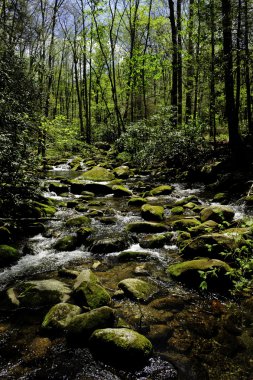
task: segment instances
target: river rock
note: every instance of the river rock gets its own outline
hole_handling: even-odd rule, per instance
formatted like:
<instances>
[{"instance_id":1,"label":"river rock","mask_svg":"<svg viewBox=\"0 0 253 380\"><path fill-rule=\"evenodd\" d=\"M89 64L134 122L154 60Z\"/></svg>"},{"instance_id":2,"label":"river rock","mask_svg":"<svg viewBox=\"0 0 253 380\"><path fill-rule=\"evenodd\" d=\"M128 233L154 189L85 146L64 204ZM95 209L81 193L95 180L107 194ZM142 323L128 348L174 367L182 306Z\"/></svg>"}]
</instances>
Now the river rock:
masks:
<instances>
[{"instance_id":1,"label":"river rock","mask_svg":"<svg viewBox=\"0 0 253 380\"><path fill-rule=\"evenodd\" d=\"M80 194L78 195L82 194L83 190L84 192L85 190L86 183L81 181L75 180L71 180L70 183L70 189L71 193L76 194Z\"/></svg>"},{"instance_id":2,"label":"river rock","mask_svg":"<svg viewBox=\"0 0 253 380\"><path fill-rule=\"evenodd\" d=\"M168 269L168 273L174 278L180 281L185 282L191 286L200 286L201 282L204 288L208 288L217 289L220 291L226 291L229 286L233 285L227 273L233 273L232 268L228 264L221 260L205 258L200 259L186 261L170 265ZM200 277L200 272L208 272L208 275L205 277ZM211 271L214 270L213 276Z\"/></svg>"},{"instance_id":3,"label":"river rock","mask_svg":"<svg viewBox=\"0 0 253 380\"><path fill-rule=\"evenodd\" d=\"M238 235L217 233L212 233L199 236L194 239L190 240L181 250L181 254L188 258L192 258L198 256L206 256L214 258L221 258L221 256L227 255L229 260L231 260L232 256L236 249L241 247L246 243L242 236Z\"/></svg>"},{"instance_id":4,"label":"river rock","mask_svg":"<svg viewBox=\"0 0 253 380\"><path fill-rule=\"evenodd\" d=\"M85 244L87 243L87 239L90 237L94 230L92 228L88 227L81 227L76 231L77 235L78 244Z\"/></svg>"},{"instance_id":5,"label":"river rock","mask_svg":"<svg viewBox=\"0 0 253 380\"><path fill-rule=\"evenodd\" d=\"M114 169L114 173L116 177L122 179L126 179L128 178L130 174L130 170L128 166L124 165L123 165L119 167L117 167Z\"/></svg>"},{"instance_id":6,"label":"river rock","mask_svg":"<svg viewBox=\"0 0 253 380\"><path fill-rule=\"evenodd\" d=\"M135 261L145 261L149 259L150 259L150 254L149 252L141 251L122 251L117 257L118 261L122 262Z\"/></svg>"},{"instance_id":7,"label":"river rock","mask_svg":"<svg viewBox=\"0 0 253 380\"><path fill-rule=\"evenodd\" d=\"M152 205L148 204L144 204L141 208L141 214L142 218L148 221L162 221L164 218L164 208L161 206Z\"/></svg>"},{"instance_id":8,"label":"river rock","mask_svg":"<svg viewBox=\"0 0 253 380\"><path fill-rule=\"evenodd\" d=\"M107 169L99 166L95 166L90 170L87 171L77 178L78 180L82 179L83 180L89 180L97 182L110 181L114 179L115 178L114 174Z\"/></svg>"},{"instance_id":9,"label":"river rock","mask_svg":"<svg viewBox=\"0 0 253 380\"><path fill-rule=\"evenodd\" d=\"M116 185L112 186L113 193L115 197L121 197L128 196L132 196L132 191L125 187L120 185Z\"/></svg>"},{"instance_id":10,"label":"river rock","mask_svg":"<svg viewBox=\"0 0 253 380\"><path fill-rule=\"evenodd\" d=\"M68 235L61 238L54 244L54 248L59 251L70 251L74 250L77 246L77 237L72 235Z\"/></svg>"},{"instance_id":11,"label":"river rock","mask_svg":"<svg viewBox=\"0 0 253 380\"><path fill-rule=\"evenodd\" d=\"M44 318L43 322L42 323L42 328L46 330L54 332L65 329L73 318L77 315L81 314L82 310L79 306L67 303L58 303L51 308Z\"/></svg>"},{"instance_id":12,"label":"river rock","mask_svg":"<svg viewBox=\"0 0 253 380\"><path fill-rule=\"evenodd\" d=\"M85 305L93 309L103 306L111 304L111 298L109 294L101 285L97 277L91 270L87 269L88 270L83 270L77 278L74 287L74 294L77 299L80 303Z\"/></svg>"},{"instance_id":13,"label":"river rock","mask_svg":"<svg viewBox=\"0 0 253 380\"><path fill-rule=\"evenodd\" d=\"M57 212L56 208L51 205L46 204L35 201L34 201L30 209L31 213L31 215L29 215L29 206L28 209L28 215L24 214L23 216L32 217L37 217L52 216Z\"/></svg>"},{"instance_id":14,"label":"river rock","mask_svg":"<svg viewBox=\"0 0 253 380\"><path fill-rule=\"evenodd\" d=\"M188 231L190 228L195 227L201 224L200 221L195 218L189 218L185 217L185 218L180 219L172 222L171 224L174 230L184 231Z\"/></svg>"},{"instance_id":15,"label":"river rock","mask_svg":"<svg viewBox=\"0 0 253 380\"><path fill-rule=\"evenodd\" d=\"M153 233L166 232L168 229L169 228L165 225L161 223L149 222L131 222L133 223L129 223L126 228L129 232L138 233Z\"/></svg>"},{"instance_id":16,"label":"river rock","mask_svg":"<svg viewBox=\"0 0 253 380\"><path fill-rule=\"evenodd\" d=\"M200 213L201 221L204 222L208 220L212 220L218 223L227 222L231 222L234 216L234 212L233 209L227 206L211 206L204 208Z\"/></svg>"},{"instance_id":17,"label":"river rock","mask_svg":"<svg viewBox=\"0 0 253 380\"><path fill-rule=\"evenodd\" d=\"M71 218L66 221L66 226L69 227L89 227L91 223L91 219L86 216L81 216L77 217Z\"/></svg>"},{"instance_id":18,"label":"river rock","mask_svg":"<svg viewBox=\"0 0 253 380\"><path fill-rule=\"evenodd\" d=\"M190 202L194 202L195 204L199 204L201 203L196 195L191 195L187 197L186 197L182 199L181 199L175 203L175 206L183 206Z\"/></svg>"},{"instance_id":19,"label":"river rock","mask_svg":"<svg viewBox=\"0 0 253 380\"><path fill-rule=\"evenodd\" d=\"M163 195L167 195L171 194L173 190L172 186L167 185L163 185L155 188L150 191L150 195L155 196Z\"/></svg>"},{"instance_id":20,"label":"river rock","mask_svg":"<svg viewBox=\"0 0 253 380\"><path fill-rule=\"evenodd\" d=\"M0 245L0 267L2 267L10 265L16 262L20 257L20 255L17 249L11 246L7 245Z\"/></svg>"},{"instance_id":21,"label":"river rock","mask_svg":"<svg viewBox=\"0 0 253 380\"><path fill-rule=\"evenodd\" d=\"M85 185L83 189L84 191L88 191L92 192L96 195L103 195L112 194L113 192L111 186L109 185L99 183L95 183L89 183L85 184Z\"/></svg>"},{"instance_id":22,"label":"river rock","mask_svg":"<svg viewBox=\"0 0 253 380\"><path fill-rule=\"evenodd\" d=\"M43 306L50 305L62 302L67 302L70 297L71 290L66 284L57 280L51 279L47 279L45 280L31 281L23 283L21 287L21 291L18 297L21 306L30 307L38 307Z\"/></svg>"},{"instance_id":23,"label":"river rock","mask_svg":"<svg viewBox=\"0 0 253 380\"><path fill-rule=\"evenodd\" d=\"M124 250L128 248L130 244L129 243L129 239L124 236L122 237L108 238L95 241L91 247L91 252L97 254L106 254L112 252L116 252Z\"/></svg>"},{"instance_id":24,"label":"river rock","mask_svg":"<svg viewBox=\"0 0 253 380\"><path fill-rule=\"evenodd\" d=\"M69 187L68 185L56 182L54 183L50 183L49 187L49 191L56 193L58 195L60 195L61 194L69 191Z\"/></svg>"},{"instance_id":25,"label":"river rock","mask_svg":"<svg viewBox=\"0 0 253 380\"><path fill-rule=\"evenodd\" d=\"M126 328L107 328L97 330L92 334L89 341L92 352L96 354L98 357L115 365L123 365L125 367L137 367L141 365L149 358L152 352L152 344L146 337L133 330Z\"/></svg>"},{"instance_id":26,"label":"river rock","mask_svg":"<svg viewBox=\"0 0 253 380\"><path fill-rule=\"evenodd\" d=\"M113 309L107 306L102 306L104 307L97 308L85 313L74 316L70 322L67 327L67 333L70 339L80 340L84 340L90 337L93 332L98 329L102 329L108 327L113 327L115 318Z\"/></svg>"},{"instance_id":27,"label":"river rock","mask_svg":"<svg viewBox=\"0 0 253 380\"><path fill-rule=\"evenodd\" d=\"M164 234L161 234L157 235L150 235L146 236L139 240L139 243L142 248L146 249L161 248L165 245L168 240L167 236Z\"/></svg>"},{"instance_id":28,"label":"river rock","mask_svg":"<svg viewBox=\"0 0 253 380\"><path fill-rule=\"evenodd\" d=\"M177 206L173 207L170 211L171 211L171 214L175 215L179 215L183 214L185 210L184 209L182 206Z\"/></svg>"},{"instance_id":29,"label":"river rock","mask_svg":"<svg viewBox=\"0 0 253 380\"><path fill-rule=\"evenodd\" d=\"M134 299L145 302L155 294L158 290L157 286L149 282L142 280L134 278L129 278L123 280L119 282L118 287L123 290L126 295L127 296L133 299Z\"/></svg>"},{"instance_id":30,"label":"river rock","mask_svg":"<svg viewBox=\"0 0 253 380\"><path fill-rule=\"evenodd\" d=\"M131 197L133 198L129 199L128 204L129 206L138 207L143 205L147 203L147 200L145 198L139 197Z\"/></svg>"},{"instance_id":31,"label":"river rock","mask_svg":"<svg viewBox=\"0 0 253 380\"><path fill-rule=\"evenodd\" d=\"M190 232L192 236L198 235L202 234L200 235L211 233L216 231L220 228L219 227L218 223L212 220L207 220L207 221L198 225L194 227L189 228L189 232Z\"/></svg>"}]
</instances>

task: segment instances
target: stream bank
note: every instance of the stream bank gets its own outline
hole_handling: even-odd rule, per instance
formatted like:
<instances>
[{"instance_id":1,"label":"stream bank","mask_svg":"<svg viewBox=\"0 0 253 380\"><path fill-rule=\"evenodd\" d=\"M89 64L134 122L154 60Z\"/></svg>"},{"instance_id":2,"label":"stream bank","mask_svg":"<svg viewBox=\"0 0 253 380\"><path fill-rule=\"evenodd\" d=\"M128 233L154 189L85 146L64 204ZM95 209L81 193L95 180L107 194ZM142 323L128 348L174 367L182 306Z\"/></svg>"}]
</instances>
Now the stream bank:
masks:
<instances>
[{"instance_id":1,"label":"stream bank","mask_svg":"<svg viewBox=\"0 0 253 380\"><path fill-rule=\"evenodd\" d=\"M250 288L245 292L244 297L231 297L224 285L224 277L219 278L218 287L212 289L208 279L202 277L196 288L192 277L178 281L168 273L168 268L177 263L184 261L183 251L190 247L186 253L192 259L204 252L204 258L213 250L213 260L224 258L221 254L247 246L246 241L251 239L250 223L245 224L243 204L232 204L232 218L218 211L217 221L208 218L203 222L203 209L226 203L226 197L214 200L201 184L189 189L187 185L169 182L168 177L162 179L149 172L127 169L126 165L117 172L112 164L107 165L102 175L110 175L97 181L94 172L88 173L98 162L84 162L76 159L54 166L43 181L44 196L51 199L51 207L56 207L56 212L44 224L44 230L20 241L19 249L23 252L22 257L10 266L2 269L0 281L2 292L0 332L1 346L1 363L0 378L5 379L166 379L250 379L252 371L252 318L253 302ZM50 331L42 328L43 320L53 304L57 304L59 300L50 303L48 299L40 298L33 304L31 294L25 301L24 293L28 289L23 285L34 281L57 280L70 289L70 304L78 304L84 314L90 312L90 306L72 296L79 275L90 271L95 275L103 289L109 294L111 307L115 316L114 327L132 329L144 335L153 344L153 352L148 360L139 368L128 368L120 367L105 360L106 355L98 358L92 353L86 339L80 342L69 340L65 331ZM238 239L230 238L220 243L216 234L227 235L229 228L244 228L241 245L237 246ZM213 235L193 249L187 240L209 234ZM137 289L129 279L141 281L150 287ZM201 291L198 285L207 280L208 291ZM234 265L229 258L229 265Z\"/></svg>"}]
</instances>

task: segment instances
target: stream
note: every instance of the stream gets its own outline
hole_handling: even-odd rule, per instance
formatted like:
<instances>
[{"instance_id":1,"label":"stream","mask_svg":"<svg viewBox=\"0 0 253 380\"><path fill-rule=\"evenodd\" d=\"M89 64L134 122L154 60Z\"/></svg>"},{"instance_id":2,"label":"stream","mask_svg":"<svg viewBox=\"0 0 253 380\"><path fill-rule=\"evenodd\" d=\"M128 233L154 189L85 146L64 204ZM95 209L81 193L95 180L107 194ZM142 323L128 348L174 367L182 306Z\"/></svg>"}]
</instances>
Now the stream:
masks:
<instances>
[{"instance_id":1,"label":"stream","mask_svg":"<svg viewBox=\"0 0 253 380\"><path fill-rule=\"evenodd\" d=\"M112 296L118 291L117 285L122 280L133 277L152 280L160 289L159 293L148 302L141 303L126 297L114 296L112 306L127 324L147 337L153 343L153 354L146 366L133 370L117 368L94 359L88 347L69 344L64 336L59 335L51 336L41 330L41 323L48 309L39 308L35 309L24 308L2 309L0 316L0 379L108 380L164 380L168 379L191 380L249 380L253 378L253 323L243 302L219 294L191 289L171 279L166 271L168 265L179 260L179 251L174 238L162 248L148 249L141 248L135 235L130 236L127 251L149 252L149 260L121 262L117 259L121 251L104 254L92 253L85 244L69 251L59 251L54 248L56 241L67 234L65 223L69 218L86 214L91 218L91 225L96 240L124 235L126 225L133 222L142 221L139 208L128 207L128 197L115 197L111 194L85 199L81 196L68 193L60 196L48 191L48 186L52 181L59 182L59 178L67 180L77 177L81 173L71 171L68 162L54 167L43 181L44 195L57 203L57 212L46 224L46 231L21 241L19 246L27 252L18 262L10 267L2 269L0 273L0 290L4 291L22 281L54 278L69 284L73 284L73 279L65 274L73 270L80 272L84 269L91 268ZM166 206L190 195L196 195L202 204L211 204L211 199L202 184L190 189L185 184L172 183L174 191L169 195L148 198L150 203L165 206L165 218L170 216L170 211ZM125 180L123 184L134 190L139 181L145 184L145 191L153 188L158 184L144 173ZM235 211L235 219L241 219L245 211L242 205L232 205ZM83 211L78 211L73 207L66 207L74 201L84 204Z\"/></svg>"}]
</instances>

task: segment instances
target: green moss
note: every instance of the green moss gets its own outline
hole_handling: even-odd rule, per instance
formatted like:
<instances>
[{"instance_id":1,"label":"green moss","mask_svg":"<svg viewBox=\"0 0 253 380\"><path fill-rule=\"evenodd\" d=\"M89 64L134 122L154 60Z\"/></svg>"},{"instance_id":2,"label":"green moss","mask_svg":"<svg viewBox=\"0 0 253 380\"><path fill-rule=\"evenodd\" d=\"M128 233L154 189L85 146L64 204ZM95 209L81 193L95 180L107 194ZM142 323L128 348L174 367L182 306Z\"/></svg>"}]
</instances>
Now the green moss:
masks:
<instances>
[{"instance_id":1,"label":"green moss","mask_svg":"<svg viewBox=\"0 0 253 380\"><path fill-rule=\"evenodd\" d=\"M184 208L180 206L175 206L177 207L173 207L171 210L171 213L174 215L180 215L184 213Z\"/></svg>"},{"instance_id":2,"label":"green moss","mask_svg":"<svg viewBox=\"0 0 253 380\"><path fill-rule=\"evenodd\" d=\"M132 194L131 190L130 190L123 186L118 185L114 185L113 187L112 185L112 191L113 189L114 196L118 197L127 196L131 196Z\"/></svg>"},{"instance_id":3,"label":"green moss","mask_svg":"<svg viewBox=\"0 0 253 380\"><path fill-rule=\"evenodd\" d=\"M152 205L148 204L144 204L141 208L141 213L142 217L146 220L162 221L164 217L164 208L161 206Z\"/></svg>"},{"instance_id":4,"label":"green moss","mask_svg":"<svg viewBox=\"0 0 253 380\"><path fill-rule=\"evenodd\" d=\"M49 205L34 201L33 204L37 210L41 213L42 216L51 216L55 214L57 210L56 209L55 207Z\"/></svg>"},{"instance_id":5,"label":"green moss","mask_svg":"<svg viewBox=\"0 0 253 380\"><path fill-rule=\"evenodd\" d=\"M167 195L171 194L172 190L173 192L173 187L168 185L163 185L158 187L157 187L153 189L150 191L150 195L154 196L161 195Z\"/></svg>"},{"instance_id":6,"label":"green moss","mask_svg":"<svg viewBox=\"0 0 253 380\"><path fill-rule=\"evenodd\" d=\"M234 216L234 212L233 209L227 206L210 206L203 209L200 214L201 219L202 223L208 220L212 220L218 223L221 223L225 221L227 222L231 222Z\"/></svg>"},{"instance_id":7,"label":"green moss","mask_svg":"<svg viewBox=\"0 0 253 380\"><path fill-rule=\"evenodd\" d=\"M77 239L75 236L69 235L70 236L65 236L57 241L54 245L54 248L60 251L71 251L75 249L77 245Z\"/></svg>"},{"instance_id":8,"label":"green moss","mask_svg":"<svg viewBox=\"0 0 253 380\"><path fill-rule=\"evenodd\" d=\"M141 206L147 203L147 200L145 198L139 197L135 197L131 198L128 202L128 205L131 206L136 207Z\"/></svg>"},{"instance_id":9,"label":"green moss","mask_svg":"<svg viewBox=\"0 0 253 380\"><path fill-rule=\"evenodd\" d=\"M147 301L150 297L156 293L158 289L157 288L154 284L149 283L149 282L133 278L129 278L119 282L118 287L123 290L125 294L131 298L136 299L140 301Z\"/></svg>"},{"instance_id":10,"label":"green moss","mask_svg":"<svg viewBox=\"0 0 253 380\"><path fill-rule=\"evenodd\" d=\"M0 267L6 266L11 264L17 261L19 257L20 256L18 251L15 248L8 245L0 245Z\"/></svg>"},{"instance_id":11,"label":"green moss","mask_svg":"<svg viewBox=\"0 0 253 380\"><path fill-rule=\"evenodd\" d=\"M66 226L69 227L89 227L91 223L91 221L88 217L84 216L79 216L81 217L75 217L67 220L66 222Z\"/></svg>"},{"instance_id":12,"label":"green moss","mask_svg":"<svg viewBox=\"0 0 253 380\"><path fill-rule=\"evenodd\" d=\"M115 177L113 173L112 173L108 170L102 167L96 166L90 170L82 174L78 179L82 179L96 181L110 181L114 179Z\"/></svg>"},{"instance_id":13,"label":"green moss","mask_svg":"<svg viewBox=\"0 0 253 380\"><path fill-rule=\"evenodd\" d=\"M161 248L165 245L167 241L167 237L166 236L161 234L162 235L149 235L140 240L139 243L141 247L146 249Z\"/></svg>"},{"instance_id":14,"label":"green moss","mask_svg":"<svg viewBox=\"0 0 253 380\"><path fill-rule=\"evenodd\" d=\"M134 223L129 223L126 228L128 230L126 231L137 233L154 233L165 232L169 229L165 225L161 223L149 222L132 222Z\"/></svg>"},{"instance_id":15,"label":"green moss","mask_svg":"<svg viewBox=\"0 0 253 380\"><path fill-rule=\"evenodd\" d=\"M187 231L192 227L193 227L197 226L201 224L197 219L193 218L183 218L185 219L180 219L173 222L172 225L173 229L176 230L183 231Z\"/></svg>"},{"instance_id":16,"label":"green moss","mask_svg":"<svg viewBox=\"0 0 253 380\"><path fill-rule=\"evenodd\" d=\"M224 262L220 260L206 258L203 258L199 259L187 261L171 265L168 269L169 274L173 276L174 277L179 277L185 272L191 270L196 270L194 271L203 270L207 270L214 267L223 267L227 272L231 272L232 270L230 266Z\"/></svg>"},{"instance_id":17,"label":"green moss","mask_svg":"<svg viewBox=\"0 0 253 380\"><path fill-rule=\"evenodd\" d=\"M81 313L81 308L75 305L70 304L66 303L60 303L53 306L46 315L42 323L42 328L50 331L54 331L61 330L65 329L72 319L77 315Z\"/></svg>"}]
</instances>

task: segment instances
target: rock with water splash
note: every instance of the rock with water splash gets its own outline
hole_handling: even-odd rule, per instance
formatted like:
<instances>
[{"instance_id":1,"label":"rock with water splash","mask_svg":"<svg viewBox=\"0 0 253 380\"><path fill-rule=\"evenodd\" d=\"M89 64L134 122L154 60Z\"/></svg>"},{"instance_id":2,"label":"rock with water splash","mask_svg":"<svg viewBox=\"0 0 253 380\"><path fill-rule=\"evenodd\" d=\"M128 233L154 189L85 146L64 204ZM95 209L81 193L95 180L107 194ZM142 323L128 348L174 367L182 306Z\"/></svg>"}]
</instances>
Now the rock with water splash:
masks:
<instances>
[{"instance_id":1,"label":"rock with water splash","mask_svg":"<svg viewBox=\"0 0 253 380\"><path fill-rule=\"evenodd\" d=\"M42 328L45 330L55 332L60 330L60 331L65 329L73 318L78 315L81 314L82 310L79 306L67 303L60 303L53 306L46 315L42 323Z\"/></svg>"},{"instance_id":2,"label":"rock with water splash","mask_svg":"<svg viewBox=\"0 0 253 380\"><path fill-rule=\"evenodd\" d=\"M102 239L94 241L93 245L91 247L91 252L97 254L106 254L112 252L118 252L128 248L130 244L129 242L129 238L126 236L118 236L120 237L108 238Z\"/></svg>"},{"instance_id":3,"label":"rock with water splash","mask_svg":"<svg viewBox=\"0 0 253 380\"><path fill-rule=\"evenodd\" d=\"M154 205L148 204L144 204L141 208L141 214L142 218L148 221L162 221L164 218L164 208L161 206Z\"/></svg>"},{"instance_id":4,"label":"rock with water splash","mask_svg":"<svg viewBox=\"0 0 253 380\"><path fill-rule=\"evenodd\" d=\"M165 225L161 223L151 222L131 222L133 223L129 223L126 228L129 232L138 233L153 233L166 232L168 229L169 228Z\"/></svg>"},{"instance_id":5,"label":"rock with water splash","mask_svg":"<svg viewBox=\"0 0 253 380\"><path fill-rule=\"evenodd\" d=\"M149 358L152 352L152 344L146 337L133 330L126 328L108 328L97 330L92 334L89 341L92 352L101 359L109 362L115 365L122 365L125 367L138 367Z\"/></svg>"},{"instance_id":6,"label":"rock with water splash","mask_svg":"<svg viewBox=\"0 0 253 380\"><path fill-rule=\"evenodd\" d=\"M148 235L139 240L139 243L141 247L146 249L161 248L167 243L171 240L172 236L173 236L172 233L168 233L164 234Z\"/></svg>"},{"instance_id":7,"label":"rock with water splash","mask_svg":"<svg viewBox=\"0 0 253 380\"><path fill-rule=\"evenodd\" d=\"M59 251L70 251L74 250L77 246L77 237L72 235L68 235L61 238L54 244L54 248Z\"/></svg>"},{"instance_id":8,"label":"rock with water splash","mask_svg":"<svg viewBox=\"0 0 253 380\"><path fill-rule=\"evenodd\" d=\"M69 189L69 186L68 185L57 182L53 183L50 183L49 187L49 191L56 193L58 195L59 195L66 192L68 193Z\"/></svg>"},{"instance_id":9,"label":"rock with water splash","mask_svg":"<svg viewBox=\"0 0 253 380\"><path fill-rule=\"evenodd\" d=\"M90 337L90 336L95 330L109 327L113 327L115 318L113 309L107 306L102 306L104 307L97 308L85 313L74 316L71 320L67 327L67 334L70 339L79 340L84 340Z\"/></svg>"},{"instance_id":10,"label":"rock with water splash","mask_svg":"<svg viewBox=\"0 0 253 380\"><path fill-rule=\"evenodd\" d=\"M150 252L140 251L122 251L117 257L118 261L122 262L135 261L145 261L150 259Z\"/></svg>"},{"instance_id":11,"label":"rock with water splash","mask_svg":"<svg viewBox=\"0 0 253 380\"><path fill-rule=\"evenodd\" d=\"M200 214L201 219L202 223L208 220L212 220L218 223L227 222L231 222L234 216L234 212L232 208L225 206L220 205L218 206L210 206L203 209Z\"/></svg>"},{"instance_id":12,"label":"rock with water splash","mask_svg":"<svg viewBox=\"0 0 253 380\"><path fill-rule=\"evenodd\" d=\"M42 280L25 282L17 289L19 294L17 298L20 303L20 306L31 307L37 307L56 304L62 302L66 302L70 299L71 290L68 285L60 281L53 279L45 279L47 280Z\"/></svg>"},{"instance_id":13,"label":"rock with water splash","mask_svg":"<svg viewBox=\"0 0 253 380\"><path fill-rule=\"evenodd\" d=\"M111 298L108 292L101 285L98 278L91 270L87 269L88 270L83 270L77 278L74 287L74 295L78 302L82 305L88 306L92 309L111 304Z\"/></svg>"},{"instance_id":14,"label":"rock with water splash","mask_svg":"<svg viewBox=\"0 0 253 380\"><path fill-rule=\"evenodd\" d=\"M152 297L158 290L157 286L150 282L134 278L129 278L123 280L119 282L118 287L124 291L125 295L133 299L145 302L146 301Z\"/></svg>"},{"instance_id":15,"label":"rock with water splash","mask_svg":"<svg viewBox=\"0 0 253 380\"><path fill-rule=\"evenodd\" d=\"M20 258L20 254L18 250L15 248L11 246L7 245L0 245L0 267L4 267L10 265L14 263Z\"/></svg>"}]
</instances>

